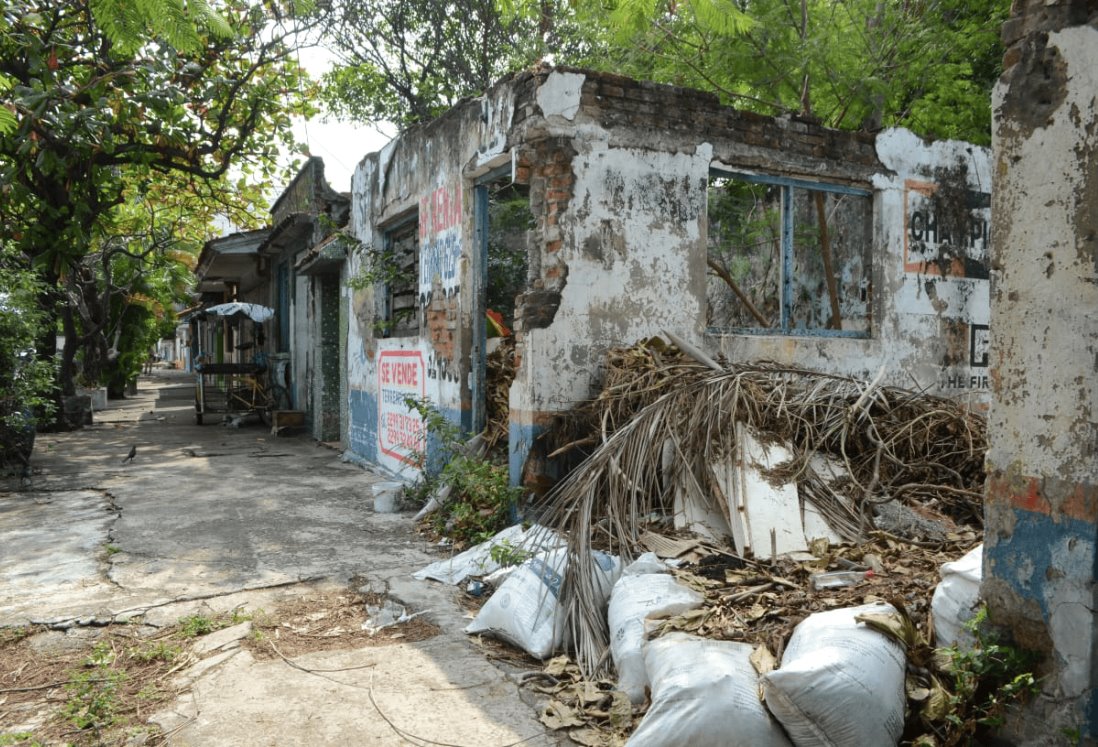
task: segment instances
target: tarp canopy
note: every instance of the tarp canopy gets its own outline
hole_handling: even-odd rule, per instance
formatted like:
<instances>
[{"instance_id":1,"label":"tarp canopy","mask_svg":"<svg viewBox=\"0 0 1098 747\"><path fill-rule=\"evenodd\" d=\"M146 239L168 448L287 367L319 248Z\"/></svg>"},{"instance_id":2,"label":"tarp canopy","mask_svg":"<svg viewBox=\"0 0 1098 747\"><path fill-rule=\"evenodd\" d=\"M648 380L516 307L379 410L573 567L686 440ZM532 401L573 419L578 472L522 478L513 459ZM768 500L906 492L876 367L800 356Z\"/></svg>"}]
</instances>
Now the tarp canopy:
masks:
<instances>
[{"instance_id":1,"label":"tarp canopy","mask_svg":"<svg viewBox=\"0 0 1098 747\"><path fill-rule=\"evenodd\" d=\"M258 323L266 322L274 316L274 309L257 304L240 302L230 302L209 307L197 313L196 316L217 316L232 319L239 319L246 318Z\"/></svg>"}]
</instances>

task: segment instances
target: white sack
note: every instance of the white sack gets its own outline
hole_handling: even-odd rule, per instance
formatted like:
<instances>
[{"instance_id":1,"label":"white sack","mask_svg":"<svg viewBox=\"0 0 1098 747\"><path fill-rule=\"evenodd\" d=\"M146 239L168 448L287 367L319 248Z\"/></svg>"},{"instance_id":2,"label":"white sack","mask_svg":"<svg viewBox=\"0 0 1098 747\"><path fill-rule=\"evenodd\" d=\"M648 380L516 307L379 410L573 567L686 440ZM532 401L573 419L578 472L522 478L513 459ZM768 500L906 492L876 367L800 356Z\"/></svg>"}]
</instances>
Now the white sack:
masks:
<instances>
[{"instance_id":1,"label":"white sack","mask_svg":"<svg viewBox=\"0 0 1098 747\"><path fill-rule=\"evenodd\" d=\"M525 562L507 578L464 630L469 634L485 633L512 643L539 659L546 659L562 644L565 623L558 597L568 559L568 548L559 548L538 555ZM599 605L605 604L611 589L621 572L621 563L617 557L594 551L592 555L595 561L594 580L601 595Z\"/></svg>"},{"instance_id":2,"label":"white sack","mask_svg":"<svg viewBox=\"0 0 1098 747\"><path fill-rule=\"evenodd\" d=\"M703 595L677 582L675 578L667 573L667 567L658 561L653 553L646 553L625 569L612 589L608 611L611 653L618 673L618 689L625 693L635 705L643 702L648 681L644 660L645 620L672 616L700 606L704 601Z\"/></svg>"},{"instance_id":3,"label":"white sack","mask_svg":"<svg viewBox=\"0 0 1098 747\"><path fill-rule=\"evenodd\" d=\"M646 644L644 656L648 674L652 682L652 705L627 743L627 747L787 747L791 744L759 700L758 676L750 660L753 647L744 643L704 639L682 633L671 633Z\"/></svg>"},{"instance_id":4,"label":"white sack","mask_svg":"<svg viewBox=\"0 0 1098 747\"><path fill-rule=\"evenodd\" d=\"M485 576L500 569L500 565L491 559L491 551L494 546L505 544L512 548L524 550L531 553L561 546L563 541L558 534L546 528L535 525L526 530L517 524L503 530L492 538L457 555L436 562L414 573L413 577L419 580L431 579L456 586L470 576Z\"/></svg>"},{"instance_id":5,"label":"white sack","mask_svg":"<svg viewBox=\"0 0 1098 747\"><path fill-rule=\"evenodd\" d=\"M982 543L958 560L942 564L940 571L942 579L935 590L932 600L932 617L937 647L956 647L970 650L975 644L975 636L963 625L975 615L975 609L980 601L980 586L982 578L982 560L983 546Z\"/></svg>"},{"instance_id":6,"label":"white sack","mask_svg":"<svg viewBox=\"0 0 1098 747\"><path fill-rule=\"evenodd\" d=\"M762 677L766 704L797 747L883 747L897 744L904 727L905 695L905 652L900 644L884 634L854 620L858 614L896 612L892 606L881 604L839 609L813 614L797 626L783 655L780 668Z\"/></svg>"}]
</instances>

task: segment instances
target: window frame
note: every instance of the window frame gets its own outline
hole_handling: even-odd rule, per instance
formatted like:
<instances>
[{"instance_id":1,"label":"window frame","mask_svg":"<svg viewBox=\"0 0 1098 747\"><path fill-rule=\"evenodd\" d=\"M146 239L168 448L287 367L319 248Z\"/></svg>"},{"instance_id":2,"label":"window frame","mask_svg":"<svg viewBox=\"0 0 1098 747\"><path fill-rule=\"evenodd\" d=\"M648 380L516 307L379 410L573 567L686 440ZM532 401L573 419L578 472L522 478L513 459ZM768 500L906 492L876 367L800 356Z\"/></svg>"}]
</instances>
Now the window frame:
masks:
<instances>
[{"instance_id":1,"label":"window frame","mask_svg":"<svg viewBox=\"0 0 1098 747\"><path fill-rule=\"evenodd\" d=\"M779 325L775 327L708 327L707 333L717 335L739 334L871 339L874 327L872 313L866 330L842 330L790 326L793 313L795 284L794 267L794 212L793 189L799 189L862 197L873 198L873 191L857 187L768 174L760 174L719 167L710 167L708 179L725 178L780 188L780 200L781 270L779 284L780 318ZM875 268L872 261L868 270L871 276ZM706 209L708 235L708 185Z\"/></svg>"},{"instance_id":2,"label":"window frame","mask_svg":"<svg viewBox=\"0 0 1098 747\"><path fill-rule=\"evenodd\" d=\"M413 261L414 277L412 289L413 293L416 324L416 328L413 334L395 334L394 316L393 301L393 283L386 281L380 281L381 301L381 317L379 321L387 324L382 329L382 339L406 339L423 336L423 322L419 294L419 280L421 257L421 251L418 222L419 218L418 210L413 210L381 227L383 253L391 251L396 240L408 234L413 238L414 244Z\"/></svg>"}]
</instances>

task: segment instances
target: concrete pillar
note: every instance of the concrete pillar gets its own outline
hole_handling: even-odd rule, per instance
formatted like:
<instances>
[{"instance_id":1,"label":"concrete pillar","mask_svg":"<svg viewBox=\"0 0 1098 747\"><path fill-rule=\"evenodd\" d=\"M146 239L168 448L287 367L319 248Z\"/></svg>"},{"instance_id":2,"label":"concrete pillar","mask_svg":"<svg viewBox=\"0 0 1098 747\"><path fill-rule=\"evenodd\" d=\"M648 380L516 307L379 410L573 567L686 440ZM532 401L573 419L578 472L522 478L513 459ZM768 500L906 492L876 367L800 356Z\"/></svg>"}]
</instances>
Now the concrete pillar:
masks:
<instances>
[{"instance_id":1,"label":"concrete pillar","mask_svg":"<svg viewBox=\"0 0 1098 747\"><path fill-rule=\"evenodd\" d=\"M1021 645L1042 652L1041 695L1007 727L1007 736L1025 744L1092 744L1098 731L1095 576L1098 559L1098 158L1098 1L1015 0L1012 19L1004 26L1004 73L994 93L991 315L991 377L984 592L992 621L1006 627Z\"/></svg>"}]
</instances>

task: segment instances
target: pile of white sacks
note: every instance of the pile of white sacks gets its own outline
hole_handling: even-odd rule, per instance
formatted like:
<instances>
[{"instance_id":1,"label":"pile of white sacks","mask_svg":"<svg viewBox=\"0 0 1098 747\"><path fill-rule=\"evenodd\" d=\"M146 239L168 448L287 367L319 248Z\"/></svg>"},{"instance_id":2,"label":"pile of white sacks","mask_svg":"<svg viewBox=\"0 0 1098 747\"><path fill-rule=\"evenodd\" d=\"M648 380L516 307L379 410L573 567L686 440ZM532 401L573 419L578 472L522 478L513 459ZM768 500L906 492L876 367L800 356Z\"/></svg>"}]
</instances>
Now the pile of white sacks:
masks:
<instances>
[{"instance_id":1,"label":"pile of white sacks","mask_svg":"<svg viewBox=\"0 0 1098 747\"><path fill-rule=\"evenodd\" d=\"M889 604L873 604L814 613L796 627L777 668L760 675L751 660L753 645L673 633L647 641L646 624L699 607L705 602L701 594L678 583L663 562L650 552L623 569L618 558L596 553L594 584L604 595L619 688L637 705L650 693L651 706L627 743L632 747L688 744L692 747L754 747L823 745L849 747L897 744L904 729L906 660L902 644L858 621L858 616L896 613ZM491 635L513 643L539 659L550 657L564 642L564 620L557 598L568 555L560 539L543 529L528 530L540 551L504 577L466 631ZM943 566L943 579L933 599L938 645L967 645L963 624L978 600L980 547L960 560ZM467 576L500 573L487 550L476 548L422 570L415 576L459 583ZM525 534L513 527L505 539L520 542Z\"/></svg>"}]
</instances>

